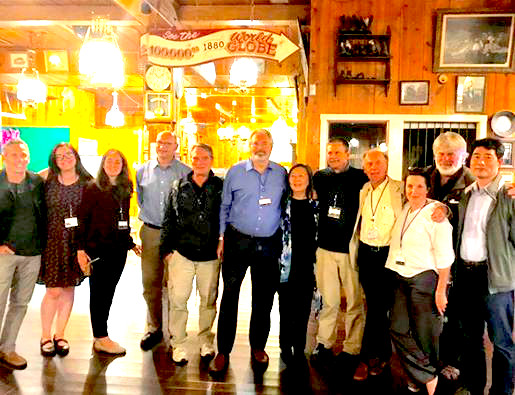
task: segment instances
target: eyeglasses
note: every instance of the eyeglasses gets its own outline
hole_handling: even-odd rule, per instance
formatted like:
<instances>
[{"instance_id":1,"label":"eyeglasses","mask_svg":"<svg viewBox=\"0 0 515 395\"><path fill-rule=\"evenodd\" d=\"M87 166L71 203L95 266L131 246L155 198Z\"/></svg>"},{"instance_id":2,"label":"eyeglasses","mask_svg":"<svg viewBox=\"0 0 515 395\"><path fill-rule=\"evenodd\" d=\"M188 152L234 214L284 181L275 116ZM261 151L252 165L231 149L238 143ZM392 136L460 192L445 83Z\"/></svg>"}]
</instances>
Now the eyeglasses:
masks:
<instances>
[{"instance_id":1,"label":"eyeglasses","mask_svg":"<svg viewBox=\"0 0 515 395\"><path fill-rule=\"evenodd\" d=\"M75 157L75 156L72 152L68 152L62 155L59 155L61 154L55 156L56 160L71 159Z\"/></svg>"}]
</instances>

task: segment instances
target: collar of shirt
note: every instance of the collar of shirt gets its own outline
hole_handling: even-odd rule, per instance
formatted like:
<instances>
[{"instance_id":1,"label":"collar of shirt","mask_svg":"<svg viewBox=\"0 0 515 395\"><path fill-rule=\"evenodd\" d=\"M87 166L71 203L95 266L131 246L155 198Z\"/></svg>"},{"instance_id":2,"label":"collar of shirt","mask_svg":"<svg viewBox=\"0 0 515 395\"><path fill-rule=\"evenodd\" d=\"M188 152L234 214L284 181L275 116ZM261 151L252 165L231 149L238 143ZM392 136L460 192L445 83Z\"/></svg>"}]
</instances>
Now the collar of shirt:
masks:
<instances>
[{"instance_id":1,"label":"collar of shirt","mask_svg":"<svg viewBox=\"0 0 515 395\"><path fill-rule=\"evenodd\" d=\"M334 174L340 174L345 172L349 169L350 165L350 161L347 161L347 163L345 167L342 171L338 172L337 172L332 168L328 166L329 172L333 173Z\"/></svg>"},{"instance_id":2,"label":"collar of shirt","mask_svg":"<svg viewBox=\"0 0 515 395\"><path fill-rule=\"evenodd\" d=\"M154 169L158 167L161 167L159 163L157 159L154 159L150 160L150 167ZM166 166L162 167L164 169L170 168L176 160L175 158Z\"/></svg>"},{"instance_id":3,"label":"collar of shirt","mask_svg":"<svg viewBox=\"0 0 515 395\"><path fill-rule=\"evenodd\" d=\"M485 193L491 198L495 201L496 199L497 192L502 188L502 184L500 183L501 179L501 175L497 173L497 176L486 186L482 188L478 185L477 181L470 185L469 189L472 193L477 192L481 193Z\"/></svg>"},{"instance_id":4,"label":"collar of shirt","mask_svg":"<svg viewBox=\"0 0 515 395\"><path fill-rule=\"evenodd\" d=\"M252 160L250 158L246 161L245 165L245 169L247 173L248 172L251 170L255 170ZM272 169L271 163L273 162L269 161L268 162L267 169Z\"/></svg>"}]
</instances>

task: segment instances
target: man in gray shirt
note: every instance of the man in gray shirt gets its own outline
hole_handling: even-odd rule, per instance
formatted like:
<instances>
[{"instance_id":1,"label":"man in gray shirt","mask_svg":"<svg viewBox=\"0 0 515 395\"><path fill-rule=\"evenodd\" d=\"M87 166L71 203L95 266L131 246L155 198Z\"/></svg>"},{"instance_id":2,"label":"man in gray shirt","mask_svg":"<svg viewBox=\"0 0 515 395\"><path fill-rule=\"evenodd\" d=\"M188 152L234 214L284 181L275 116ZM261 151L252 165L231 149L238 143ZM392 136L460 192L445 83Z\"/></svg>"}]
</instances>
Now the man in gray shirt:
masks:
<instances>
[{"instance_id":1,"label":"man in gray shirt","mask_svg":"<svg viewBox=\"0 0 515 395\"><path fill-rule=\"evenodd\" d=\"M141 340L140 346L144 350L150 350L162 340L162 292L164 269L164 264L159 255L159 249L161 234L161 229L168 197L172 183L188 174L192 170L174 157L178 146L176 137L171 131L164 131L158 134L156 141L156 148L157 160L151 160L146 163L138 170L136 174L138 202L140 209L139 218L143 223L140 232L142 247L141 261L142 267L143 294L148 308L146 333Z\"/></svg>"},{"instance_id":2,"label":"man in gray shirt","mask_svg":"<svg viewBox=\"0 0 515 395\"><path fill-rule=\"evenodd\" d=\"M45 224L44 183L41 177L27 170L27 166L30 159L29 149L25 142L14 139L4 145L2 153L5 168L0 174L0 326L1 330L0 345L0 362L12 369L26 369L27 361L15 352L15 344L18 333L27 310L27 306L31 298L39 272L45 231ZM9 299L9 306L4 318L7 301Z\"/></svg>"}]
</instances>

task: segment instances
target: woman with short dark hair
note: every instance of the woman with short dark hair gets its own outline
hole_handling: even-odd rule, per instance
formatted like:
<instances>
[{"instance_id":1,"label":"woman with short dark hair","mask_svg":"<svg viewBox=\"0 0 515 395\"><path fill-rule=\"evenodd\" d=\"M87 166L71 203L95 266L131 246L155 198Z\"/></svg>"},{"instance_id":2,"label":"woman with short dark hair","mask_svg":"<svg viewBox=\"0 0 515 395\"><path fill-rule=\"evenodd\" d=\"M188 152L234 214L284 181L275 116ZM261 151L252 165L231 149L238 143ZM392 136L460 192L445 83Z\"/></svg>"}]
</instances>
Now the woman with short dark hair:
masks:
<instances>
[{"instance_id":1,"label":"woman with short dark hair","mask_svg":"<svg viewBox=\"0 0 515 395\"><path fill-rule=\"evenodd\" d=\"M90 273L90 311L94 340L93 347L95 351L109 354L124 355L126 350L117 343L111 340L108 335L107 322L115 290L122 273L127 256L127 252L131 249L139 256L141 251L139 246L134 243L130 234L129 220L130 198L133 191L133 185L130 178L127 160L119 150L111 149L106 152L102 158L96 182L90 183L86 188L79 213L79 226L80 232L78 257L81 268L85 273Z\"/></svg>"}]
</instances>

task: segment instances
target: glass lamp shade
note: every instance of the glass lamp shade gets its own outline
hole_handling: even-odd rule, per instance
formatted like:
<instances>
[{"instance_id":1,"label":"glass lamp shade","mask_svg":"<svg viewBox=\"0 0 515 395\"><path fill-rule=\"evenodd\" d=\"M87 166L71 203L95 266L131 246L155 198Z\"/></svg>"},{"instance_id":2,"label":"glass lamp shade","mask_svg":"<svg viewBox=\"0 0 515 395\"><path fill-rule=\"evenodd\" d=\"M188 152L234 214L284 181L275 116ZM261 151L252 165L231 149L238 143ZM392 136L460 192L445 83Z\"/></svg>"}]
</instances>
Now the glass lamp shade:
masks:
<instances>
[{"instance_id":1,"label":"glass lamp shade","mask_svg":"<svg viewBox=\"0 0 515 395\"><path fill-rule=\"evenodd\" d=\"M79 72L88 76L91 84L98 85L108 85L114 88L119 88L123 86L124 82L124 64L122 54L116 42L111 39L93 38L85 41L79 53Z\"/></svg>"},{"instance_id":2,"label":"glass lamp shade","mask_svg":"<svg viewBox=\"0 0 515 395\"><path fill-rule=\"evenodd\" d=\"M124 125L125 124L124 115L120 110L118 106L117 99L118 94L117 92L113 92L113 104L110 110L106 113L105 124L109 126L116 127L120 127Z\"/></svg>"},{"instance_id":3,"label":"glass lamp shade","mask_svg":"<svg viewBox=\"0 0 515 395\"><path fill-rule=\"evenodd\" d=\"M21 74L20 78L17 85L17 97L20 101L32 103L42 103L46 102L47 94L47 87L39 78L37 71L33 68L34 75L30 76L25 74L25 68Z\"/></svg>"},{"instance_id":4,"label":"glass lamp shade","mask_svg":"<svg viewBox=\"0 0 515 395\"><path fill-rule=\"evenodd\" d=\"M230 84L242 87L247 87L255 85L257 82L258 72L258 68L256 64L252 59L248 58L237 58L233 63L230 70Z\"/></svg>"}]
</instances>

